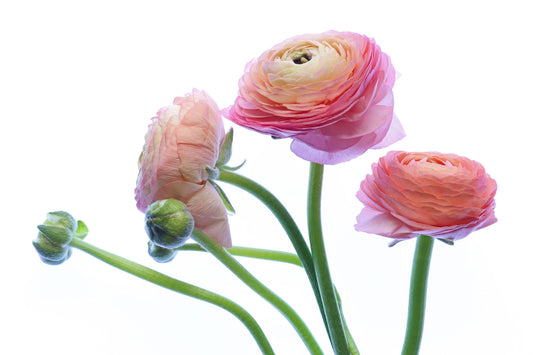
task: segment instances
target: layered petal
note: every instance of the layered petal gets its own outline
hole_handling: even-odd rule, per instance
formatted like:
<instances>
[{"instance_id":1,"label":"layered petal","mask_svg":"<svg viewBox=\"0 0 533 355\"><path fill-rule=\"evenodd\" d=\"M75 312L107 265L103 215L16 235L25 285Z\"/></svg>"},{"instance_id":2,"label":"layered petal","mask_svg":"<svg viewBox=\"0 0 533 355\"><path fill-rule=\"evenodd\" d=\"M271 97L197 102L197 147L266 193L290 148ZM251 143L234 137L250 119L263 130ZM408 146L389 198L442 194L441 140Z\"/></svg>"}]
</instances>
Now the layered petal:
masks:
<instances>
[{"instance_id":1,"label":"layered petal","mask_svg":"<svg viewBox=\"0 0 533 355\"><path fill-rule=\"evenodd\" d=\"M412 153L394 151L381 158L377 164L373 164L372 171L361 184L357 197L365 206L357 218L356 230L397 239L412 238L422 234L444 239L453 240L464 238L473 231L487 226L497 221L494 213L497 184L485 171L482 165L467 158L451 154L443 154L434 152Z\"/></svg>"},{"instance_id":2,"label":"layered petal","mask_svg":"<svg viewBox=\"0 0 533 355\"><path fill-rule=\"evenodd\" d=\"M247 64L245 71L239 82L239 95L232 106L223 110L223 115L238 124L259 132L293 140L291 147L294 153L306 160L326 164L335 164L355 158L370 148L383 147L404 137L403 129L393 113L394 103L392 89L395 79L395 71L388 56L382 52L374 40L355 33L330 31L320 34L295 36L275 46Z\"/></svg>"},{"instance_id":3,"label":"layered petal","mask_svg":"<svg viewBox=\"0 0 533 355\"><path fill-rule=\"evenodd\" d=\"M173 198L187 204L198 228L225 247L231 246L227 216L222 202L208 181L207 167L214 167L225 136L224 129L219 110L215 102L204 91L194 90L191 94L175 98L173 105L162 108L152 120L145 138L145 144L139 160L139 171L135 193L138 209L145 212L149 205L158 200ZM213 214L210 222L206 216L206 210Z\"/></svg>"}]
</instances>

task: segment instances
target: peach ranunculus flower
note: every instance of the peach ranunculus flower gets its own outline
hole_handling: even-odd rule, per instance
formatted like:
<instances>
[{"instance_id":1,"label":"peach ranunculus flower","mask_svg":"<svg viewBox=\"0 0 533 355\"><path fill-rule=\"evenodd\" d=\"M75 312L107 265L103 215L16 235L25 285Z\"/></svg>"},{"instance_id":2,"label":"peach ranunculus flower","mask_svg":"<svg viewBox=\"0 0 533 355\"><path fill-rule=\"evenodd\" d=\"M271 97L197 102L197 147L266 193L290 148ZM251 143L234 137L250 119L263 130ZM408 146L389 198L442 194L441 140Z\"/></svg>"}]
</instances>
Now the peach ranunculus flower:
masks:
<instances>
[{"instance_id":1,"label":"peach ranunculus flower","mask_svg":"<svg viewBox=\"0 0 533 355\"><path fill-rule=\"evenodd\" d=\"M494 198L498 185L485 171L481 164L461 156L431 152L412 153L397 151L391 151L372 166L372 175L368 175L361 185L356 197L366 206L357 217L356 230L397 239L406 239L416 237L422 234L451 241L463 238L472 232L497 222L494 212L495 204Z\"/></svg>"},{"instance_id":2,"label":"peach ranunculus flower","mask_svg":"<svg viewBox=\"0 0 533 355\"><path fill-rule=\"evenodd\" d=\"M393 111L394 102L392 90L395 80L395 71L388 57L373 40L357 33L329 31L321 34L309 34L293 37L275 46L247 64L245 71L239 82L239 94L233 106L222 110L222 114L234 122L250 129L277 137L294 139L290 148L298 156L309 161L325 164L336 164L350 160L362 154L370 148L383 148L405 137L403 130Z\"/></svg>"},{"instance_id":3,"label":"peach ranunculus flower","mask_svg":"<svg viewBox=\"0 0 533 355\"><path fill-rule=\"evenodd\" d=\"M223 124L218 106L204 91L194 90L192 94L175 98L172 106L163 107L152 120L145 138L145 144L139 160L139 171L135 193L138 209L143 212L155 201L172 198L179 200L187 205L195 221L195 226L225 248L231 248L231 239L225 206L218 193L210 182L206 167L214 167L225 136Z\"/></svg>"}]
</instances>

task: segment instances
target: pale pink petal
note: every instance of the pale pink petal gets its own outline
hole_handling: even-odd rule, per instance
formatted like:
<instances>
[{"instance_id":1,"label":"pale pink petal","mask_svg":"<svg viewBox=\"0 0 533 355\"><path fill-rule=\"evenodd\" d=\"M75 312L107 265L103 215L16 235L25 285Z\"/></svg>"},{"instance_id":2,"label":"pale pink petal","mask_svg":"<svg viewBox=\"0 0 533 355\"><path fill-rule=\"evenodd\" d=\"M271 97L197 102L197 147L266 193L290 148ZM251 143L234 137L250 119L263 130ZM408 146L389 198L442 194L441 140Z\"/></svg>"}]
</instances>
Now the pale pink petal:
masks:
<instances>
[{"instance_id":1,"label":"pale pink petal","mask_svg":"<svg viewBox=\"0 0 533 355\"><path fill-rule=\"evenodd\" d=\"M192 203L194 207L188 206L197 224L204 228L212 238L218 241L224 246L231 245L228 223L221 199L208 182L206 167L214 167L219 155L219 150L225 136L223 124L217 104L204 91L194 90L191 94L173 99L175 104L160 109L149 127L145 139L145 145L139 161L139 171L135 193L138 209L145 212L149 205L158 200L173 198L188 204ZM211 216L207 215L207 211L217 212Z\"/></svg>"},{"instance_id":2,"label":"pale pink petal","mask_svg":"<svg viewBox=\"0 0 533 355\"><path fill-rule=\"evenodd\" d=\"M195 227L197 228L214 240L223 247L230 249L232 245L227 216L225 207L218 193L208 181L206 185L195 194L186 203L195 221Z\"/></svg>"}]
</instances>

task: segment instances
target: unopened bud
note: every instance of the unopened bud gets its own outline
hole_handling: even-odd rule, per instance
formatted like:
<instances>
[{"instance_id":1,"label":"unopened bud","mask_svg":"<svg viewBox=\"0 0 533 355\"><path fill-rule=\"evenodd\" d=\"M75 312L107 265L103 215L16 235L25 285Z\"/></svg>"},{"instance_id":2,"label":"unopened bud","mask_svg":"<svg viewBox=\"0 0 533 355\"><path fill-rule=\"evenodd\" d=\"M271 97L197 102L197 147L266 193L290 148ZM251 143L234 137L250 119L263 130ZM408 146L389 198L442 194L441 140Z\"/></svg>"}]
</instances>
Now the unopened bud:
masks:
<instances>
[{"instance_id":1,"label":"unopened bud","mask_svg":"<svg viewBox=\"0 0 533 355\"><path fill-rule=\"evenodd\" d=\"M70 255L70 247L62 247L55 244L51 242L39 232L37 239L32 242L40 257L42 261L48 264L55 265L60 264L66 260L67 260Z\"/></svg>"},{"instance_id":2,"label":"unopened bud","mask_svg":"<svg viewBox=\"0 0 533 355\"><path fill-rule=\"evenodd\" d=\"M177 253L177 249L169 249L163 248L155 244L151 241L149 241L148 244L148 252L151 257L157 262L160 263L164 263L169 262L174 259Z\"/></svg>"},{"instance_id":3,"label":"unopened bud","mask_svg":"<svg viewBox=\"0 0 533 355\"><path fill-rule=\"evenodd\" d=\"M69 214L62 211L48 213L46 221L42 224L38 226L39 232L37 237L32 243L39 254L43 262L54 265L60 264L69 258L71 254L71 251L69 245L77 229L77 221Z\"/></svg>"},{"instance_id":4,"label":"unopened bud","mask_svg":"<svg viewBox=\"0 0 533 355\"><path fill-rule=\"evenodd\" d=\"M194 220L186 205L176 199L158 200L150 205L147 210L145 216L145 229L151 241L158 246L167 249L173 249L182 246L187 240L191 234L194 228Z\"/></svg>"},{"instance_id":5,"label":"unopened bud","mask_svg":"<svg viewBox=\"0 0 533 355\"><path fill-rule=\"evenodd\" d=\"M77 222L71 215L64 211L48 212L46 221L42 224L38 226L39 231L48 239L53 243L61 246L65 246L69 244L73 237L73 235L77 228Z\"/></svg>"},{"instance_id":6,"label":"unopened bud","mask_svg":"<svg viewBox=\"0 0 533 355\"><path fill-rule=\"evenodd\" d=\"M76 221L69 213L62 211L51 212L46 215L46 221L42 224L38 225L39 233L33 243L33 245L44 263L52 265L56 265L60 264L69 258L72 253L72 249L69 245L73 238L83 239L90 232L86 225L81 221Z\"/></svg>"}]
</instances>

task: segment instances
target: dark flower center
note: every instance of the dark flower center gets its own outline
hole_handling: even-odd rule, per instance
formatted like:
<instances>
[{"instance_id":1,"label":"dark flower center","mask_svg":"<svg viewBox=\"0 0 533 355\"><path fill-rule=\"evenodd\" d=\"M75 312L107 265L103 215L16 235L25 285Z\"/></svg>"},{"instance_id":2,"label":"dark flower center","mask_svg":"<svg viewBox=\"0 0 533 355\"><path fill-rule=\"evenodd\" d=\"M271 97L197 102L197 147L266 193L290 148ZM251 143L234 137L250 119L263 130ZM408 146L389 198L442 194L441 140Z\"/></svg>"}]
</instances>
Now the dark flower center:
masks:
<instances>
[{"instance_id":1,"label":"dark flower center","mask_svg":"<svg viewBox=\"0 0 533 355\"><path fill-rule=\"evenodd\" d=\"M293 62L296 64L304 64L311 60L312 59L312 55L309 53L298 53L292 57Z\"/></svg>"}]
</instances>

